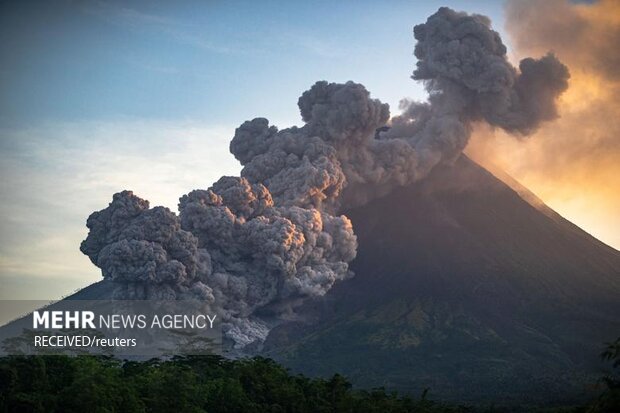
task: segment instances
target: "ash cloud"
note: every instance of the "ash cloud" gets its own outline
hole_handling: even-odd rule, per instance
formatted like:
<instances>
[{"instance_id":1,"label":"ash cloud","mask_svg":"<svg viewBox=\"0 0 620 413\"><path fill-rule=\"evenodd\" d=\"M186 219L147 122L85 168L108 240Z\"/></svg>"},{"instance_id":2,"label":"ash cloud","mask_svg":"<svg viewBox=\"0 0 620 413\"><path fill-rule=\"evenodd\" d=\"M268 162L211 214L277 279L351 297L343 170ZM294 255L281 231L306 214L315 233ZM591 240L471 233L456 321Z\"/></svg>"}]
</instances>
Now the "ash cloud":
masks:
<instances>
[{"instance_id":1,"label":"ash cloud","mask_svg":"<svg viewBox=\"0 0 620 413\"><path fill-rule=\"evenodd\" d=\"M343 279L349 275L347 263L354 258L357 244L350 221L345 216L332 216L317 209L294 206L277 207L267 189L263 184L250 184L247 179L236 177L223 177L208 190L195 190L182 197L179 205L182 227L197 235L200 247L206 248L211 254L214 272L207 277L207 284L213 287L216 300L226 312L226 316L231 323L225 327L236 343L243 345L266 338L267 329L262 322L252 316L259 311L264 320L289 317L294 308L303 298L324 295L336 281Z\"/></svg>"},{"instance_id":2,"label":"ash cloud","mask_svg":"<svg viewBox=\"0 0 620 413\"><path fill-rule=\"evenodd\" d=\"M262 117L247 121L237 128L229 149L243 166L241 177L223 177L206 190L195 190L180 198L178 217L164 207L153 208L127 191L115 195L109 207L90 216L87 225L91 231L81 248L102 271L104 277L117 283L119 297L144 298L160 297L181 299L192 295L214 303L223 314L225 334L239 347L263 340L274 322L294 316L295 308L307 298L324 295L336 282L349 276L348 263L355 258L357 243L350 220L337 213L422 179L437 164L454 160L467 145L474 121L483 121L516 134L532 133L542 122L556 117L555 100L567 87L568 71L551 53L539 59L524 59L517 70L507 60L505 47L485 16L461 14L443 7L423 24L415 27L417 67L411 78L424 81L430 97L427 103L403 102L403 113L390 120L389 106L372 97L362 84L351 82L341 84L319 81L300 96L298 104L304 125L279 130Z\"/></svg>"},{"instance_id":3,"label":"ash cloud","mask_svg":"<svg viewBox=\"0 0 620 413\"><path fill-rule=\"evenodd\" d=\"M114 195L112 201L106 209L91 214L87 221L89 232L87 239L82 242L80 249L97 267L101 268L103 277L116 282L115 299L154 299L197 298L210 302L214 301L211 289L201 282L211 271L210 255L204 250L198 248L198 239L188 231L182 230L179 218L167 208L161 207L149 208L149 202L136 196L130 191L124 191Z\"/></svg>"},{"instance_id":4,"label":"ash cloud","mask_svg":"<svg viewBox=\"0 0 620 413\"><path fill-rule=\"evenodd\" d=\"M90 233L80 248L102 272L103 277L116 283L115 299L199 299L218 308L224 322L224 332L239 348L265 337L273 320L290 317L294 308L305 298L325 294L335 282L349 276L348 263L354 258L357 244L350 221L345 216L333 216L314 208L276 207L268 190L261 184L252 185L243 177L223 177L207 190L194 190L180 199L179 217L164 207L149 208L149 203L126 191L115 194L108 208L91 214L87 222Z\"/></svg>"},{"instance_id":5,"label":"ash cloud","mask_svg":"<svg viewBox=\"0 0 620 413\"><path fill-rule=\"evenodd\" d=\"M569 71L553 54L549 53L538 59L528 58L521 60L518 71L507 59L506 48L497 32L491 30L489 19L484 16L459 13L446 8L442 8L424 24L414 27L414 35L417 41L414 52L418 60L412 79L424 81L429 94L429 104L404 103L405 113L393 120L395 133L411 140L411 134L418 145L447 152L460 152L468 142L472 122L482 121L510 132L524 135L535 131L543 121L551 120L557 117L556 98L568 88Z\"/></svg>"}]
</instances>

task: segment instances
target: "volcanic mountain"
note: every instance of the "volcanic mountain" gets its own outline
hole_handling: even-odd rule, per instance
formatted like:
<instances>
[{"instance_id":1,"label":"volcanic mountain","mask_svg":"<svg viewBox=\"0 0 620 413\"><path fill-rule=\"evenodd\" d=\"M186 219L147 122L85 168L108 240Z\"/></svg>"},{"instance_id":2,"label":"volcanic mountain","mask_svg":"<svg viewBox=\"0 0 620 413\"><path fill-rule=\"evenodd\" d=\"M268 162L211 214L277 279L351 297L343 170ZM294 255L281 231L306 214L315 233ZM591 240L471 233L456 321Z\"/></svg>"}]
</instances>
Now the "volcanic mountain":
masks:
<instances>
[{"instance_id":1,"label":"volcanic mountain","mask_svg":"<svg viewBox=\"0 0 620 413\"><path fill-rule=\"evenodd\" d=\"M599 357L603 344L620 336L620 252L599 241L547 207L530 192L505 177L502 181L463 155L452 165L437 166L425 180L345 212L352 221L359 243L357 256L350 266L355 276L336 284L324 297L304 304L297 312L300 318L275 327L260 350L251 350L279 361L292 370L314 376L344 374L359 388L384 387L417 396L429 387L431 397L468 403L541 403L578 401L592 395L602 367ZM113 283L101 280L66 299L95 300L112 298Z\"/></svg>"},{"instance_id":2,"label":"volcanic mountain","mask_svg":"<svg viewBox=\"0 0 620 413\"><path fill-rule=\"evenodd\" d=\"M272 329L262 352L296 371L312 375L345 374L355 385L366 388L383 386L416 395L429 387L432 397L469 402L565 402L585 396L600 375L599 353L603 344L620 336L620 253L591 236L544 205L525 189L509 186L463 155L453 166L437 167L426 180L344 213L352 220L359 243L358 254L351 267L356 276L338 284L323 298L306 305L299 312L305 318Z\"/></svg>"}]
</instances>

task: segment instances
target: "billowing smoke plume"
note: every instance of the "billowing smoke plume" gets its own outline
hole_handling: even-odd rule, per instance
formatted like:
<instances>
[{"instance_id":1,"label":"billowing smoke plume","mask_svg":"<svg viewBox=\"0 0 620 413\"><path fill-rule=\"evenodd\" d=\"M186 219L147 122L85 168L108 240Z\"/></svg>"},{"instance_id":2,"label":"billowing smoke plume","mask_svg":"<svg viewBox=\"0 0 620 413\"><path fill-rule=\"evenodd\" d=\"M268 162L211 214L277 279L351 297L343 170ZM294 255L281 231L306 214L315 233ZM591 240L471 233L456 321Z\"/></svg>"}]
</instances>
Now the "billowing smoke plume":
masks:
<instances>
[{"instance_id":1,"label":"billowing smoke plume","mask_svg":"<svg viewBox=\"0 0 620 413\"><path fill-rule=\"evenodd\" d=\"M356 241L350 221L345 216L335 217L313 208L275 207L269 192L262 184L251 185L245 178L223 177L208 190L195 190L180 199L180 218L162 206L149 209L149 204L128 191L116 194L108 207L91 215L87 223L90 233L80 248L102 271L103 276L117 283L115 297L121 299L172 299L195 298L216 304L225 322L225 333L240 346L265 338L269 325L252 315L259 312L266 320L285 317L303 297L323 295L338 280L348 276L348 262L355 257Z\"/></svg>"},{"instance_id":2,"label":"billowing smoke plume","mask_svg":"<svg viewBox=\"0 0 620 413\"><path fill-rule=\"evenodd\" d=\"M414 35L417 41L415 54L419 61L411 78L424 81L430 96L427 104L402 101L404 112L392 120L392 127L384 136L388 138L402 138L415 146L419 153L426 153L430 158L424 163L434 165L437 159L447 159L459 154L467 144L471 133L471 124L475 121L484 121L493 126L501 127L507 131L524 135L533 132L544 121L557 117L555 100L568 86L569 72L551 53L539 59L528 58L521 60L518 71L507 60L506 49L498 33L490 29L490 20L484 16L459 13L443 7L424 24L414 27Z\"/></svg>"},{"instance_id":3,"label":"billowing smoke plume","mask_svg":"<svg viewBox=\"0 0 620 413\"><path fill-rule=\"evenodd\" d=\"M392 119L388 132L376 132L389 120L389 107L372 98L363 86L352 82L341 84L318 82L301 96L298 103L305 125L279 131L262 118L247 122L238 129L231 144L231 150L244 167L241 174L253 183L259 182L268 187L276 201L289 205L325 207L329 210L356 205L422 178L439 162L456 158L466 146L470 136L472 122L484 120L490 124L518 134L529 134L543 122L556 117L555 99L567 88L568 69L551 54L538 59L523 59L518 70L507 61L506 50L497 32L490 29L490 20L484 16L459 13L447 8L442 8L424 23L415 27L417 67L411 78L424 81L430 95L428 103L403 102L403 114Z\"/></svg>"},{"instance_id":4,"label":"billowing smoke plume","mask_svg":"<svg viewBox=\"0 0 620 413\"><path fill-rule=\"evenodd\" d=\"M350 221L344 216L336 217L314 208L303 208L296 206L275 206L270 193L263 184L250 184L246 178L223 177L208 190L195 190L182 197L179 205L182 227L196 234L199 240L199 246L207 249L211 254L213 265L213 273L207 277L207 282L213 289L218 303L235 322L227 325L229 335L238 343L246 344L258 338L263 340L267 332L266 326L251 316L256 313L268 318L273 316L284 317L292 312L294 306L304 297L323 295L338 280L345 278L348 274L348 262L354 258L357 244Z\"/></svg>"},{"instance_id":5,"label":"billowing smoke plume","mask_svg":"<svg viewBox=\"0 0 620 413\"><path fill-rule=\"evenodd\" d=\"M114 195L113 200L106 209L91 214L86 223L90 231L87 239L82 242L81 251L88 256L95 265L101 268L103 277L117 283L118 287L114 294L117 299L171 299L187 297L195 297L212 302L213 298L211 289L202 283L204 275L211 273L211 264L209 254L203 249L198 248L198 239L191 233L181 229L179 218L167 208L157 207L150 209L148 201L140 199L128 190Z\"/></svg>"},{"instance_id":6,"label":"billowing smoke plume","mask_svg":"<svg viewBox=\"0 0 620 413\"><path fill-rule=\"evenodd\" d=\"M335 213L421 179L438 163L455 159L466 146L473 121L483 120L512 132L525 134L535 130L542 121L556 117L554 100L567 86L568 71L553 55L522 61L518 71L507 62L505 47L487 18L442 8L424 24L415 27L417 67L412 78L424 81L430 94L429 103L405 103L403 114L389 121L389 106L371 97L362 84L317 82L298 99L304 126L279 130L260 117L239 126L229 148L243 166L241 177L223 177L207 190L194 190L180 199L180 217L161 207L149 209L148 203L127 192L116 194L108 209L92 214L87 223L90 233L81 248L102 271L104 277L117 282L119 296L130 298L183 298L191 295L215 302L225 316L225 333L240 347L265 338L272 321L289 317L304 298L326 294L333 284L349 275L348 264L355 256L356 239L349 219Z\"/></svg>"}]
</instances>

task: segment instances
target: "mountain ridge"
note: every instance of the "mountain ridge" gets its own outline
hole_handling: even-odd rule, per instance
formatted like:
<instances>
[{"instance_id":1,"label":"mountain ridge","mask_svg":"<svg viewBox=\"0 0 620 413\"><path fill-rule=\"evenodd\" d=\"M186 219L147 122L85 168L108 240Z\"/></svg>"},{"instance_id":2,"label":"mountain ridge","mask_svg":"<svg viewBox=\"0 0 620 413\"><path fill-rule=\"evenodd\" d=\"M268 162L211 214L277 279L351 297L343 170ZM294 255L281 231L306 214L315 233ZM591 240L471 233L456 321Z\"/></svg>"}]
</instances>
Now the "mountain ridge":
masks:
<instances>
[{"instance_id":1,"label":"mountain ridge","mask_svg":"<svg viewBox=\"0 0 620 413\"><path fill-rule=\"evenodd\" d=\"M483 168L463 155L454 165L436 169L420 184L400 189L385 197L344 213L351 218L359 241L358 257L350 265L356 276L340 283L323 298L299 310L307 319L275 328L266 341L263 352L295 370L318 376L340 371L362 387L384 386L415 393L429 386L444 398L471 402L507 400L528 394L533 402L549 399L564 401L585 395L598 367L598 354L603 342L613 340L620 329L620 253L577 227L546 206L544 212ZM351 357L364 360L366 368Z\"/></svg>"},{"instance_id":2,"label":"mountain ridge","mask_svg":"<svg viewBox=\"0 0 620 413\"><path fill-rule=\"evenodd\" d=\"M584 400L592 395L592 386L600 376L598 354L604 342L614 340L620 329L620 253L574 225L547 206L533 201L537 199L527 189L507 184L463 155L453 164L436 168L426 180L343 213L352 219L359 242L358 256L350 266L356 276L336 284L328 294L299 308L299 318L275 327L262 347L246 350L273 358L295 371L315 376L328 376L337 372L349 376L355 385L366 388L381 386L417 395L429 386L434 397L476 403L568 402ZM111 296L112 284L101 280L66 299L98 299Z\"/></svg>"}]
</instances>

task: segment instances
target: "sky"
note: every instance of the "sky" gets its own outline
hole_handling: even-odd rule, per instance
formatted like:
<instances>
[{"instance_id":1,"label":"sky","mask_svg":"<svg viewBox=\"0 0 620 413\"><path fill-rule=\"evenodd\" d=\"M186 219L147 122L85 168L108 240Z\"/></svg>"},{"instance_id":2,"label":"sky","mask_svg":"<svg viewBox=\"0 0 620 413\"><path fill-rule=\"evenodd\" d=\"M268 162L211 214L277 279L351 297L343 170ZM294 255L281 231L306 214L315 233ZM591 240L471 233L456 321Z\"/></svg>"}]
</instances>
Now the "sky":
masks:
<instances>
[{"instance_id":1,"label":"sky","mask_svg":"<svg viewBox=\"0 0 620 413\"><path fill-rule=\"evenodd\" d=\"M341 82L352 80L364 84L372 96L390 104L395 115L401 98L426 99L424 88L409 78L414 67L412 28L443 6L489 16L514 57L535 47L513 45L505 24L508 10L502 1L339 1L294 2L284 1L246 2L109 2L87 1L3 2L0 6L0 195L0 299L55 299L101 279L99 271L78 249L87 232L85 221L91 212L105 208L115 192L128 188L141 197L176 211L179 197L195 188L207 188L222 175L238 175L240 166L227 149L235 128L245 121L262 115L281 128L301 123L296 103L300 94L318 80ZM533 164L526 167L507 156L512 150L494 135L483 144L476 144L471 151L483 163L498 165L539 194L552 207L616 248L620 248L620 233L585 219L596 205L605 205L605 213L616 215L611 205L598 199L596 190L586 197L575 195L570 182L562 181L562 194L544 189L550 185L543 175L532 175Z\"/></svg>"}]
</instances>

